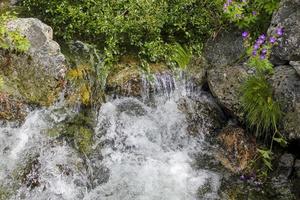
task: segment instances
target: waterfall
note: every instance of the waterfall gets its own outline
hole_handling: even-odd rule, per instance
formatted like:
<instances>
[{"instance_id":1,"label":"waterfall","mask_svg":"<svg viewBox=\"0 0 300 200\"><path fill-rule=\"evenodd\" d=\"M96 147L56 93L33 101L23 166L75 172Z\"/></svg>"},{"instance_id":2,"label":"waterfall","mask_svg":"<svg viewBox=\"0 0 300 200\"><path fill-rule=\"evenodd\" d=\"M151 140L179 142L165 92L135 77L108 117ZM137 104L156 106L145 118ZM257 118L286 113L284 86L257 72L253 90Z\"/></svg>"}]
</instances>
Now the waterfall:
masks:
<instances>
[{"instance_id":1,"label":"waterfall","mask_svg":"<svg viewBox=\"0 0 300 200\"><path fill-rule=\"evenodd\" d=\"M143 98L122 97L115 99L111 99L101 107L97 114L95 132L93 139L92 153L88 155L83 155L77 152L69 142L59 137L54 137L50 135L48 130L52 128L55 123L62 121L74 113L60 106L37 110L30 113L21 127L10 124L2 124L0 130L0 194L4 189L7 193L7 199L46 200L144 200L179 200L218 199L218 192L220 185L220 174L206 169L195 169L194 164L196 155L203 152L206 146L205 137L209 131L206 127L209 123L209 118L199 122L197 134L190 134L188 130L188 121L185 113L178 104L183 98L189 105L192 101L185 84L177 84L172 77L167 76L166 78L156 77L155 81L157 92L151 99ZM199 198L199 191L204 188L203 194ZM149 91L144 94L149 96ZM145 82L145 88L149 84Z\"/></svg>"}]
</instances>

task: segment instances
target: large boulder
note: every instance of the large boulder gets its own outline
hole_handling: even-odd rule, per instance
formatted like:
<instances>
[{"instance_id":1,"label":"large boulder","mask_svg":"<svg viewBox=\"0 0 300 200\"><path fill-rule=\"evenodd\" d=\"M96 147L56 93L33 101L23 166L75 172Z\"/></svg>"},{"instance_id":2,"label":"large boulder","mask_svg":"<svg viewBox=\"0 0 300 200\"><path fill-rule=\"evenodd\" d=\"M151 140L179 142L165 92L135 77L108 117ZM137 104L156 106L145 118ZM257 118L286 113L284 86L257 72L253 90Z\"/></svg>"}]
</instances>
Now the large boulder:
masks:
<instances>
[{"instance_id":1,"label":"large boulder","mask_svg":"<svg viewBox=\"0 0 300 200\"><path fill-rule=\"evenodd\" d=\"M245 52L245 49L243 43L243 39L241 33L241 31L236 31L231 30L227 31L224 31L219 34L214 38L210 39L206 44L204 50L204 56L207 60L209 64L215 67L221 67L234 64L235 63L240 59Z\"/></svg>"},{"instance_id":2,"label":"large boulder","mask_svg":"<svg viewBox=\"0 0 300 200\"><path fill-rule=\"evenodd\" d=\"M31 46L27 53L19 54L11 52L0 51L0 70L3 75L4 83L2 92L8 95L16 98L25 103L47 106L51 105L57 98L59 94L63 89L65 72L66 72L65 57L60 51L60 47L53 39L53 32L51 28L40 21L40 20L32 18L20 18L8 22L7 26L9 30L17 30L29 40Z\"/></svg>"},{"instance_id":3,"label":"large boulder","mask_svg":"<svg viewBox=\"0 0 300 200\"><path fill-rule=\"evenodd\" d=\"M300 77L295 69L291 66L287 65L283 65L275 68L275 72L271 79L272 85L274 89L274 96L277 101L281 104L281 107L286 116L283 119L283 131L286 132L288 139L300 139Z\"/></svg>"},{"instance_id":4,"label":"large boulder","mask_svg":"<svg viewBox=\"0 0 300 200\"><path fill-rule=\"evenodd\" d=\"M284 34L282 38L280 38L278 46L274 47L271 56L271 62L276 65L286 64L289 61L300 61L300 39L299 35L300 31L300 0L282 0L279 7L278 11L274 13L271 23L271 25L268 31L269 35L274 34L277 28L284 28Z\"/></svg>"},{"instance_id":5,"label":"large boulder","mask_svg":"<svg viewBox=\"0 0 300 200\"><path fill-rule=\"evenodd\" d=\"M227 112L233 116L236 116L239 120L243 120L243 113L241 110L241 104L240 100L241 94L241 87L242 85L249 75L247 69L240 65L234 65L236 66L218 67L214 68L208 71L208 84L213 96L215 96L220 104L224 107Z\"/></svg>"}]
</instances>

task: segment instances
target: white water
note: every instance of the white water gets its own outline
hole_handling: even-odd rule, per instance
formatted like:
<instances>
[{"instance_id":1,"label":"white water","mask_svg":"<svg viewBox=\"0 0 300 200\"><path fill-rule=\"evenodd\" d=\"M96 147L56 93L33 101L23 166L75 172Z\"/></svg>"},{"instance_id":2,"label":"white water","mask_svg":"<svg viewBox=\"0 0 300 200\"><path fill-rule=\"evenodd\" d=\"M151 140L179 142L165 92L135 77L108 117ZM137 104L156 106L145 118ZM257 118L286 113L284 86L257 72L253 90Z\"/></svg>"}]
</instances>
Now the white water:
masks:
<instances>
[{"instance_id":1,"label":"white water","mask_svg":"<svg viewBox=\"0 0 300 200\"><path fill-rule=\"evenodd\" d=\"M97 125L94 139L93 154L85 162L85 157L80 155L67 143L47 135L47 130L52 127L54 122L59 122L72 112L58 112L53 109L35 111L30 114L23 125L18 128L4 124L0 130L0 186L8 188L13 191L9 199L42 200L118 200L196 200L198 189L204 187L210 187L209 191L203 195L201 199L219 199L217 194L220 184L219 175L211 171L192 168L194 162L193 155L203 151L204 144L204 135L208 134L204 124L196 136L191 136L187 131L188 124L184 112L178 108L178 102L181 97L189 100L184 89L177 89L173 92L168 92L168 96L156 96L151 104L146 104L136 99L130 98L123 98L110 101L102 106L98 114ZM14 175L28 163L29 158L37 161L24 181L14 181ZM38 186L30 187L34 178L39 182ZM109 175L107 182L95 181L102 178ZM100 173L95 173L101 169L107 169ZM172 86L162 83L167 88Z\"/></svg>"}]
</instances>

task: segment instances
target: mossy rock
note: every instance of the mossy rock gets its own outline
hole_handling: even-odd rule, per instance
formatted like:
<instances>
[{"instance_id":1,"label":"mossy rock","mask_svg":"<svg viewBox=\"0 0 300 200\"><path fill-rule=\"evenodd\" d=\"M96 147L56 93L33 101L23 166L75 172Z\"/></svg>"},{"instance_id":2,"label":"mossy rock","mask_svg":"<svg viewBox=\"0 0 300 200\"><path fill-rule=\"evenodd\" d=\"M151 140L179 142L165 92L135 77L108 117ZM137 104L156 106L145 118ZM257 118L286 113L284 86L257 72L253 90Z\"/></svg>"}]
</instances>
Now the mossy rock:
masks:
<instances>
[{"instance_id":1,"label":"mossy rock","mask_svg":"<svg viewBox=\"0 0 300 200\"><path fill-rule=\"evenodd\" d=\"M141 96L143 88L143 75L148 74L156 75L158 74L171 73L169 68L166 64L162 63L149 63L148 67L148 71L146 74L142 67L142 63L136 58L131 56L124 56L120 61L113 66L112 70L107 79L106 93L111 94L117 94L127 96Z\"/></svg>"},{"instance_id":2,"label":"mossy rock","mask_svg":"<svg viewBox=\"0 0 300 200\"><path fill-rule=\"evenodd\" d=\"M57 98L59 93L62 89L62 80L60 81L46 72L46 70L42 70L38 65L38 63L33 62L30 56L26 55L8 54L3 56L3 53L0 57L0 70L3 75L4 85L2 91L10 95L21 99L25 102L31 104L46 106L52 105Z\"/></svg>"}]
</instances>

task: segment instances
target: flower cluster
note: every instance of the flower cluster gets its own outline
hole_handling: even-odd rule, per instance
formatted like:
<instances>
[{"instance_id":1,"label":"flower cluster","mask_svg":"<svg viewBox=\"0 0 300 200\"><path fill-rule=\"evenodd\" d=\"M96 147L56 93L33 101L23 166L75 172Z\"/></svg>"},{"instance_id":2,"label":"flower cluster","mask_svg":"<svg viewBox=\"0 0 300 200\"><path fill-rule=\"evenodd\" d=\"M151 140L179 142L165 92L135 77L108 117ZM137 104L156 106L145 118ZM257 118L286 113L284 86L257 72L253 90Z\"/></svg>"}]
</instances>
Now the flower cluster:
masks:
<instances>
[{"instance_id":1,"label":"flower cluster","mask_svg":"<svg viewBox=\"0 0 300 200\"><path fill-rule=\"evenodd\" d=\"M250 51L252 56L257 56L261 59L267 59L269 56L271 48L275 45L277 45L278 39L283 36L284 30L282 27L276 29L276 33L273 35L269 37L268 37L264 34L260 35L255 41L254 45L251 48L250 46L251 51ZM249 47L249 42L250 36L249 32L243 32L242 35L245 41L245 46L248 47Z\"/></svg>"}]
</instances>

